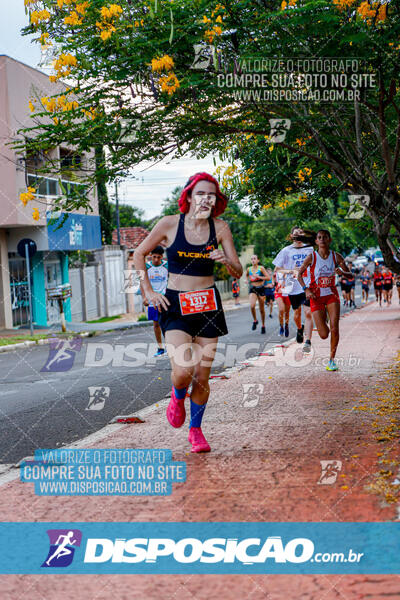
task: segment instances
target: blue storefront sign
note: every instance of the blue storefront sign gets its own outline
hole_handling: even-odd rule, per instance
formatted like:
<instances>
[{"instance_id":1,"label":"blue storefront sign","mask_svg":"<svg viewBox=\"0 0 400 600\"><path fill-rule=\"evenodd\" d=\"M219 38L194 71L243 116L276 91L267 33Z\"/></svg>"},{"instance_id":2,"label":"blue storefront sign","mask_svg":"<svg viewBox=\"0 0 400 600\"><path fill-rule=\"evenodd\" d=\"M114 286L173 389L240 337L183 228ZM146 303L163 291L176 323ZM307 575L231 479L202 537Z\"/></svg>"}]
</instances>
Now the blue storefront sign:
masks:
<instances>
[{"instance_id":1,"label":"blue storefront sign","mask_svg":"<svg viewBox=\"0 0 400 600\"><path fill-rule=\"evenodd\" d=\"M47 217L49 250L90 250L102 247L101 236L100 217L91 215L71 214L63 213L56 219L48 212Z\"/></svg>"}]
</instances>

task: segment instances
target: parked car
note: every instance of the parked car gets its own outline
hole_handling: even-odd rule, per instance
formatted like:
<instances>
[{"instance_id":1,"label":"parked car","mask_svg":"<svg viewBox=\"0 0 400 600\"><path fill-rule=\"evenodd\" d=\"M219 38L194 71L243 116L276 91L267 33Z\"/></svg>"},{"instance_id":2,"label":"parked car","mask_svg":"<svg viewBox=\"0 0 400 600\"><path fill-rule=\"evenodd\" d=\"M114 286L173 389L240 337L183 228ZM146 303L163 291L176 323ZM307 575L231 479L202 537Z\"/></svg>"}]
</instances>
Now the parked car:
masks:
<instances>
[{"instance_id":1,"label":"parked car","mask_svg":"<svg viewBox=\"0 0 400 600\"><path fill-rule=\"evenodd\" d=\"M357 269L359 269L365 266L369 263L369 259L366 256L362 255L352 261L352 266L356 268Z\"/></svg>"},{"instance_id":2,"label":"parked car","mask_svg":"<svg viewBox=\"0 0 400 600\"><path fill-rule=\"evenodd\" d=\"M375 252L374 261L376 265L380 265L384 264L384 261L381 250L378 250Z\"/></svg>"},{"instance_id":3,"label":"parked car","mask_svg":"<svg viewBox=\"0 0 400 600\"><path fill-rule=\"evenodd\" d=\"M374 256L378 248L373 247L369 247L364 253L364 254L370 261L374 260Z\"/></svg>"},{"instance_id":4,"label":"parked car","mask_svg":"<svg viewBox=\"0 0 400 600\"><path fill-rule=\"evenodd\" d=\"M352 262L359 256L359 252L355 249L352 249L348 255L345 258L346 261Z\"/></svg>"}]
</instances>

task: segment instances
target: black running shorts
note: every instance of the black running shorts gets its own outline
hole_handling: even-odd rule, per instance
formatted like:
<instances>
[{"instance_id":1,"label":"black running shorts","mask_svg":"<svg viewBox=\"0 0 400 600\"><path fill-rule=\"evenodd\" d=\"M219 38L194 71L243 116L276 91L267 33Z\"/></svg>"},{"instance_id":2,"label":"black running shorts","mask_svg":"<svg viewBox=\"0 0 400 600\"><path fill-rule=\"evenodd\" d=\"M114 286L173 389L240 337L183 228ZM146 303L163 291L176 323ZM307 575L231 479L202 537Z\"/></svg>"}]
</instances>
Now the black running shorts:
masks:
<instances>
[{"instance_id":1,"label":"black running shorts","mask_svg":"<svg viewBox=\"0 0 400 600\"><path fill-rule=\"evenodd\" d=\"M303 291L302 293L296 294L289 294L288 296L293 310L295 310L305 303L306 299L306 295Z\"/></svg>"},{"instance_id":2,"label":"black running shorts","mask_svg":"<svg viewBox=\"0 0 400 600\"><path fill-rule=\"evenodd\" d=\"M254 293L258 296L262 296L261 297L265 296L265 290L264 286L257 287L255 286L251 286L249 289L249 295L250 293Z\"/></svg>"},{"instance_id":3,"label":"black running shorts","mask_svg":"<svg viewBox=\"0 0 400 600\"><path fill-rule=\"evenodd\" d=\"M166 331L173 330L180 330L185 332L194 337L214 338L226 335L228 331L226 323L220 295L217 288L213 285L217 303L217 310L196 314L182 315L179 300L179 291L172 290L167 288L164 296L169 300L170 304L167 311L161 310L159 322L164 336Z\"/></svg>"}]
</instances>

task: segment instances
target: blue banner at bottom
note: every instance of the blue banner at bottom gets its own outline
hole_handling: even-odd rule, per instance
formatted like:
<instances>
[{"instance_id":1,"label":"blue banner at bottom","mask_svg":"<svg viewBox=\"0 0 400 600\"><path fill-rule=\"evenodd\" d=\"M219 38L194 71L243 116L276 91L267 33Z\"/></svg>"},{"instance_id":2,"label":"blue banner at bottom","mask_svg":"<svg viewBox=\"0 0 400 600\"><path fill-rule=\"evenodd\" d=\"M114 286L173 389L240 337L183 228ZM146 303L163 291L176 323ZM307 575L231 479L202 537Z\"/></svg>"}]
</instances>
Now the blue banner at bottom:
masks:
<instances>
[{"instance_id":1,"label":"blue banner at bottom","mask_svg":"<svg viewBox=\"0 0 400 600\"><path fill-rule=\"evenodd\" d=\"M56 523L0 523L0 574L250 574L400 574L400 523L267 523L241 522L155 523Z\"/></svg>"}]
</instances>

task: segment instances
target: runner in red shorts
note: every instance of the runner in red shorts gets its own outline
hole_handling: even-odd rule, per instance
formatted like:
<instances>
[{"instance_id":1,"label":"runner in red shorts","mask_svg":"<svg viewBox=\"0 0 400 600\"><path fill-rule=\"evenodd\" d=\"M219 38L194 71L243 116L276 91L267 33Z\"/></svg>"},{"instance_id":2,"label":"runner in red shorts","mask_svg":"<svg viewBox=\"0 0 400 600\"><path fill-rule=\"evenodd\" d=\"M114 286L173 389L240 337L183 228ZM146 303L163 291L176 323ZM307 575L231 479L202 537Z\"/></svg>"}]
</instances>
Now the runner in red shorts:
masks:
<instances>
[{"instance_id":1,"label":"runner in red shorts","mask_svg":"<svg viewBox=\"0 0 400 600\"><path fill-rule=\"evenodd\" d=\"M376 266L373 276L374 287L377 303L379 300L379 306L383 305L382 304L382 300L383 280L383 276L381 270L379 266Z\"/></svg>"},{"instance_id":2,"label":"runner in red shorts","mask_svg":"<svg viewBox=\"0 0 400 600\"><path fill-rule=\"evenodd\" d=\"M273 276L276 282L274 296L277 303L279 314L279 318L280 328L279 335L287 337L289 336L289 315L291 306L290 301L288 295L283 293L282 288L285 284L284 282L286 275L277 271Z\"/></svg>"},{"instance_id":3,"label":"runner in red shorts","mask_svg":"<svg viewBox=\"0 0 400 600\"><path fill-rule=\"evenodd\" d=\"M340 298L335 283L335 273L348 274L349 272L343 257L329 248L332 240L328 230L321 229L317 232L316 243L318 249L308 256L299 269L298 280L310 301L310 305L315 325L321 338L326 340L331 332L330 349L330 359L326 369L333 372L338 369L335 359L339 338ZM302 275L308 267L310 271L310 286L305 285ZM328 313L330 324L330 330L326 321L326 313Z\"/></svg>"}]
</instances>

